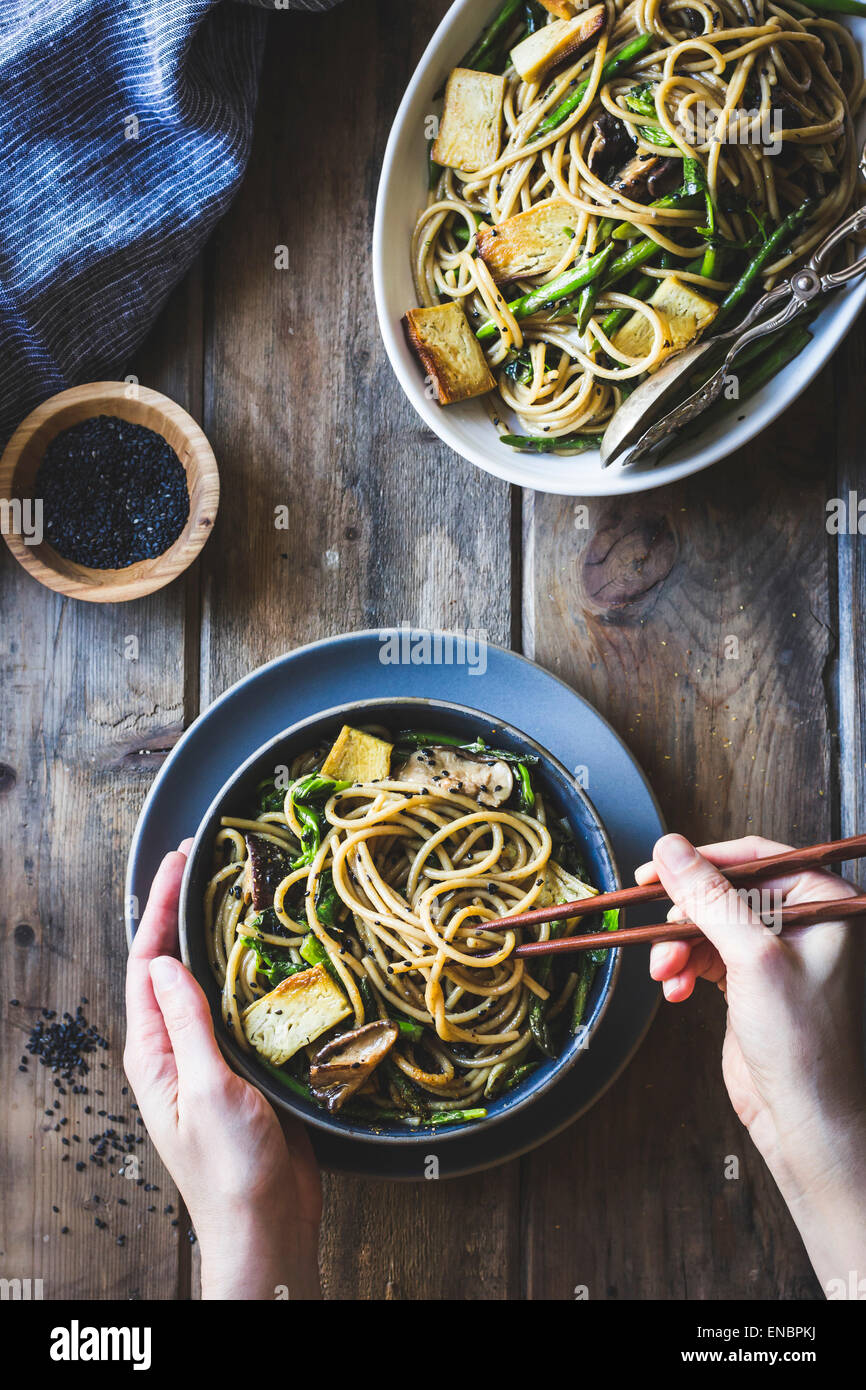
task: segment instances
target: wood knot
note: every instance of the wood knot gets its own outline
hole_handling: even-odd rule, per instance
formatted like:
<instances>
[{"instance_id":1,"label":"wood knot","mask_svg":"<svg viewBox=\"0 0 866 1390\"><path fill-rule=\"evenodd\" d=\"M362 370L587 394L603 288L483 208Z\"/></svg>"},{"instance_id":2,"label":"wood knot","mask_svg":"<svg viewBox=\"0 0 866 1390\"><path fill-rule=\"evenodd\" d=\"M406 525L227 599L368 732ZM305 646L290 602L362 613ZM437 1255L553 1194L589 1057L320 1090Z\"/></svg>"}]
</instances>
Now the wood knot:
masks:
<instances>
[{"instance_id":1,"label":"wood knot","mask_svg":"<svg viewBox=\"0 0 866 1390\"><path fill-rule=\"evenodd\" d=\"M649 595L671 572L676 558L677 542L666 516L657 512L640 512L639 505L627 508L618 503L604 514L586 549L583 562L583 584L587 596L598 609L615 610L637 602Z\"/></svg>"}]
</instances>

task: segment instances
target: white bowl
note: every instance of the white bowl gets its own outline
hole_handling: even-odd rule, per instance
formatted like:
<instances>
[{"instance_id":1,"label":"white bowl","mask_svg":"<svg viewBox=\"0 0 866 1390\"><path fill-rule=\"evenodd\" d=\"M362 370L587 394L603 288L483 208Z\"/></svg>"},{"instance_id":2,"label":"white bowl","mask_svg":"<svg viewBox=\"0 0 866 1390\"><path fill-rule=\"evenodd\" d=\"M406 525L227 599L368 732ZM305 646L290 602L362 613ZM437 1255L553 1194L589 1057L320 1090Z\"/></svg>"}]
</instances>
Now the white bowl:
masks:
<instances>
[{"instance_id":1,"label":"white bowl","mask_svg":"<svg viewBox=\"0 0 866 1390\"><path fill-rule=\"evenodd\" d=\"M416 302L410 259L410 242L416 219L426 200L427 152L424 121L438 109L433 96L496 10L493 0L455 0L434 34L409 85L396 116L387 146L378 191L373 241L373 276L380 328L391 364L414 409L441 440L468 461L514 484L542 491L573 496L606 496L654 489L707 467L741 447L780 415L823 367L852 324L866 297L866 277L827 298L827 307L812 324L813 340L799 356L737 411L734 423L721 422L667 454L657 466L642 464L626 470L601 467L598 450L570 456L519 453L499 442L496 431L479 400L443 407L427 397L418 363L405 341L400 319ZM846 20L862 49L866 50L866 19Z\"/></svg>"}]
</instances>

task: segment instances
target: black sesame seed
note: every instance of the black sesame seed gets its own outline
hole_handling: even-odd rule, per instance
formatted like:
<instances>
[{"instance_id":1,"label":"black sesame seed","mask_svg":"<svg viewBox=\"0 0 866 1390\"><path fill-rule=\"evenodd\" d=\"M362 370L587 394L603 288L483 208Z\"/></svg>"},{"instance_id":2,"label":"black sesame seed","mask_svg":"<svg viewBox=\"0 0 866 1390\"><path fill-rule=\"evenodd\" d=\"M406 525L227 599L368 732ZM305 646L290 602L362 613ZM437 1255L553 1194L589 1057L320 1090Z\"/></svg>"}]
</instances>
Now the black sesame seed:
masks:
<instances>
[{"instance_id":1,"label":"black sesame seed","mask_svg":"<svg viewBox=\"0 0 866 1390\"><path fill-rule=\"evenodd\" d=\"M161 435L140 425L105 414L86 419L60 432L47 447L35 481L35 493L43 499L45 537L64 558L98 569L120 568L164 553L180 534L189 517L189 496L185 472L174 450Z\"/></svg>"}]
</instances>

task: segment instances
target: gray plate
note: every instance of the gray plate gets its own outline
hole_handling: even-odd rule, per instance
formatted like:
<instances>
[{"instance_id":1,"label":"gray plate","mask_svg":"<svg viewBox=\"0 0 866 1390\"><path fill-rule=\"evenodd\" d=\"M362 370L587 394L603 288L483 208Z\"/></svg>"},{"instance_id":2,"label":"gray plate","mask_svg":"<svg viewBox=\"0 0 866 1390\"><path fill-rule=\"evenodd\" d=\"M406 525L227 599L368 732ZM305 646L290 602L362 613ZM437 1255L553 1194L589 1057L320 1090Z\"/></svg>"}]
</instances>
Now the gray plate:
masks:
<instances>
[{"instance_id":1,"label":"gray plate","mask_svg":"<svg viewBox=\"0 0 866 1390\"><path fill-rule=\"evenodd\" d=\"M144 904L155 869L164 853L195 831L220 788L253 751L289 725L330 707L348 701L411 696L448 700L483 710L526 731L581 778L606 828L625 884L631 881L634 867L645 860L664 826L651 789L628 750L601 715L566 685L516 653L490 646L480 651L420 645L430 634L393 630L349 634L300 648L255 671L221 696L187 731L161 769L142 810L130 850L126 882L127 932L130 940L135 930L135 904ZM623 951L619 978L608 1009L586 1052L557 1086L525 1110L438 1147L440 1178L477 1171L520 1155L559 1132L591 1106L625 1067L646 1034L658 1001L658 989L647 973L648 950L638 947ZM415 1146L362 1144L311 1131L319 1160L328 1168L393 1179L422 1179L426 1155ZM629 913L630 924L652 919L645 911ZM451 665L435 659L450 650L457 659ZM413 663L412 654L434 658Z\"/></svg>"}]
</instances>

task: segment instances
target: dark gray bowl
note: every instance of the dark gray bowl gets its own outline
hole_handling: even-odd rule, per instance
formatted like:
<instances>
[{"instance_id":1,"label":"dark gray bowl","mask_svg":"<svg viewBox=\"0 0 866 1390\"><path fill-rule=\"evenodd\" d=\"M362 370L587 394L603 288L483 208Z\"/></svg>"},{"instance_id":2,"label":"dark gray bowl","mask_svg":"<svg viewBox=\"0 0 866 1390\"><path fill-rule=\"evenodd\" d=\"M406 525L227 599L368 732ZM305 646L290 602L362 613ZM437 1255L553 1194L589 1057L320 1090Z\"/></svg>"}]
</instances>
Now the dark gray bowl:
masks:
<instances>
[{"instance_id":1,"label":"dark gray bowl","mask_svg":"<svg viewBox=\"0 0 866 1390\"><path fill-rule=\"evenodd\" d=\"M430 699L400 698L363 701L337 706L291 726L258 749L223 786L202 820L189 857L181 888L179 926L181 957L206 992L220 1046L234 1068L265 1094L274 1105L329 1133L368 1143L391 1145L428 1143L435 1133L437 1145L492 1125L522 1109L553 1088L588 1045L607 1008L619 970L620 952L612 949L593 982L581 1038L572 1040L557 1059L544 1062L522 1086L487 1104L487 1118L457 1126L375 1129L329 1114L280 1085L251 1053L243 1053L222 1023L219 989L208 964L201 899L211 871L213 842L222 816L247 814L260 781L304 749L336 735L343 724L380 724L390 729L431 728L471 738L479 735L492 745L539 757L537 771L548 803L567 820L584 856L592 883L603 891L615 891L621 884L608 837L589 798L558 760L519 729L468 707Z\"/></svg>"}]
</instances>

